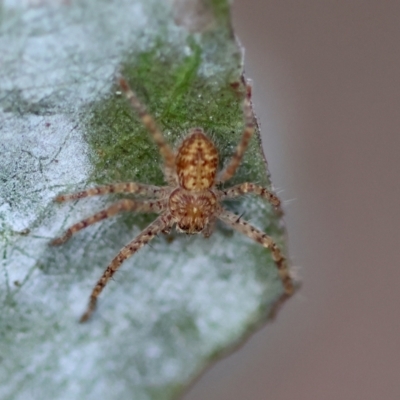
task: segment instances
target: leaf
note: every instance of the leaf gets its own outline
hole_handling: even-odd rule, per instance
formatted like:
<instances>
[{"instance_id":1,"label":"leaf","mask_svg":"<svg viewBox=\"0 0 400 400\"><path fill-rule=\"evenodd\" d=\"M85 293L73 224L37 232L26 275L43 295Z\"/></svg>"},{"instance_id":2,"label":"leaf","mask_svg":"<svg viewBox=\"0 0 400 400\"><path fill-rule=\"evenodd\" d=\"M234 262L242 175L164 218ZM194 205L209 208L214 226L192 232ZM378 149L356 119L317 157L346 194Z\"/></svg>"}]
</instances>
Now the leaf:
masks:
<instances>
[{"instance_id":1,"label":"leaf","mask_svg":"<svg viewBox=\"0 0 400 400\"><path fill-rule=\"evenodd\" d=\"M77 324L91 290L112 257L156 216L126 214L87 228L61 247L49 247L48 243L67 227L113 202L118 196L94 198L58 205L52 201L58 193L68 193L98 184L132 180L155 184L163 183L159 153L114 83L116 74L122 72L159 123L169 141L177 145L190 127L202 126L215 141L223 163L232 153L243 131L241 98L235 89L242 75L242 54L230 28L228 3L224 0L200 1L98 0L25 3L11 0L2 4L0 11L0 111L1 131L0 154L0 244L1 248L0 301L0 398L5 399L173 399L211 362L238 343L268 318L282 299L283 289L269 251L220 224L210 240L174 234L159 237L126 262L102 295L96 313L87 324ZM283 231L279 218L270 205L257 198L250 197L227 203L228 207L267 232L283 246ZM269 186L258 131L235 178L229 184L250 181Z\"/></svg>"}]
</instances>

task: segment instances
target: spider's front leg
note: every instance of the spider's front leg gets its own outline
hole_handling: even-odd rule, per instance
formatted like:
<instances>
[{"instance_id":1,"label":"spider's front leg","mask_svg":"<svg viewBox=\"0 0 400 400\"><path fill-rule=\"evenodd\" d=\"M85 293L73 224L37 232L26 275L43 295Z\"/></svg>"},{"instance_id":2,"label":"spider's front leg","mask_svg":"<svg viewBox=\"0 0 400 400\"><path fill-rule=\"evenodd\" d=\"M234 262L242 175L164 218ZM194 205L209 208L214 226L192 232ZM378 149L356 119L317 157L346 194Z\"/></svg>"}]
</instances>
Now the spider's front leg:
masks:
<instances>
[{"instance_id":1,"label":"spider's front leg","mask_svg":"<svg viewBox=\"0 0 400 400\"><path fill-rule=\"evenodd\" d=\"M123 247L118 254L112 261L104 272L102 276L97 283L92 292L89 301L87 309L80 319L80 322L84 322L88 320L95 309L98 297L106 285L124 261L135 253L141 248L148 243L159 233L171 226L172 217L166 213L160 216L151 224L146 228L131 242Z\"/></svg>"},{"instance_id":2,"label":"spider's front leg","mask_svg":"<svg viewBox=\"0 0 400 400\"><path fill-rule=\"evenodd\" d=\"M166 205L165 201L158 200L140 201L136 201L129 199L123 199L113 204L109 207L73 225L69 228L66 231L61 237L57 238L50 242L51 245L60 245L70 239L72 235L85 228L95 223L115 215L118 213L125 211L146 212L153 212L158 213L165 209Z\"/></svg>"},{"instance_id":3,"label":"spider's front leg","mask_svg":"<svg viewBox=\"0 0 400 400\"><path fill-rule=\"evenodd\" d=\"M223 210L218 216L224 223L259 243L264 247L271 249L273 259L275 263L285 291L287 296L291 296L294 291L294 284L289 271L286 261L286 259L277 245L272 238L243 220L233 213L226 210Z\"/></svg>"}]
</instances>

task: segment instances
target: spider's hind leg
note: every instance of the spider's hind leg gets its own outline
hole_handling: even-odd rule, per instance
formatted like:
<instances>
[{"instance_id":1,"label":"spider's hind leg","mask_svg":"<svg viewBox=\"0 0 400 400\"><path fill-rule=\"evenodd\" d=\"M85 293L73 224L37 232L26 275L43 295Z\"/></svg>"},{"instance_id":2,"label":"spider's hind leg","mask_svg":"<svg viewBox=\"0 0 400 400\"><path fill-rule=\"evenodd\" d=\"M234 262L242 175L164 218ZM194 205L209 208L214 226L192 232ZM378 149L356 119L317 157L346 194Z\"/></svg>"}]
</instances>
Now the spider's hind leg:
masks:
<instances>
[{"instance_id":1,"label":"spider's hind leg","mask_svg":"<svg viewBox=\"0 0 400 400\"><path fill-rule=\"evenodd\" d=\"M247 148L251 138L253 136L255 128L254 115L251 106L251 97L252 87L248 82L246 85L246 95L243 102L243 110L244 116L245 128L243 132L241 140L237 146L236 150L231 159L223 171L221 171L219 175L218 182L222 183L228 180L233 177L237 169L240 164L244 154Z\"/></svg>"},{"instance_id":2,"label":"spider's hind leg","mask_svg":"<svg viewBox=\"0 0 400 400\"><path fill-rule=\"evenodd\" d=\"M136 112L141 120L143 125L146 127L153 140L159 148L159 150L164 160L164 165L169 174L173 174L175 170L175 154L165 139L164 135L158 127L154 119L144 106L130 87L127 81L120 75L118 82L120 86L131 106Z\"/></svg>"}]
</instances>

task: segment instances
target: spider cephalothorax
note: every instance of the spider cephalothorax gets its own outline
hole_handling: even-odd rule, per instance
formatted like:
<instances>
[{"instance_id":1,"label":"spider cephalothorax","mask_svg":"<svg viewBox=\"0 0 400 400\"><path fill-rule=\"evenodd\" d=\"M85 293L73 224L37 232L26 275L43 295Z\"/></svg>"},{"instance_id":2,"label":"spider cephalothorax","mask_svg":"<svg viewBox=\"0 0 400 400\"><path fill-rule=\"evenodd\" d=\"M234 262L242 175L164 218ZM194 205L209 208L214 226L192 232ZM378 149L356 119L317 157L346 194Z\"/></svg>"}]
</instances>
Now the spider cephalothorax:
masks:
<instances>
[{"instance_id":1,"label":"spider cephalothorax","mask_svg":"<svg viewBox=\"0 0 400 400\"><path fill-rule=\"evenodd\" d=\"M72 194L59 196L55 199L60 202L89 196L113 193L131 193L147 197L149 200L141 200L122 199L109 207L70 227L62 237L53 240L50 244L57 245L62 244L75 233L92 224L123 211L152 212L160 214L158 218L138 235L134 240L122 248L118 254L111 262L94 288L91 295L88 308L81 318L81 322L86 321L94 311L99 294L123 262L151 240L160 232L168 232L174 225L178 231L189 234L202 233L206 238L212 234L215 222L218 219L266 247L270 248L287 296L291 295L294 289L285 258L272 238L229 211L223 208L221 201L227 198L234 198L251 192L266 199L277 208L280 204L279 199L267 189L248 182L221 190L215 186L230 179L236 172L254 130L253 116L251 108L251 87L247 85L243 106L245 121L245 129L236 150L227 166L217 176L218 162L218 152L214 144L201 128L191 129L175 153L168 145L153 119L130 88L125 79L121 77L118 83L158 146L164 161L164 173L167 186L160 187L133 182L119 183L89 189Z\"/></svg>"},{"instance_id":2,"label":"spider cephalothorax","mask_svg":"<svg viewBox=\"0 0 400 400\"><path fill-rule=\"evenodd\" d=\"M218 204L216 196L212 191L207 189L199 191L191 191L184 189L178 188L171 193L168 205L171 215L178 229L182 232L190 234L202 232L209 224L217 212Z\"/></svg>"}]
</instances>

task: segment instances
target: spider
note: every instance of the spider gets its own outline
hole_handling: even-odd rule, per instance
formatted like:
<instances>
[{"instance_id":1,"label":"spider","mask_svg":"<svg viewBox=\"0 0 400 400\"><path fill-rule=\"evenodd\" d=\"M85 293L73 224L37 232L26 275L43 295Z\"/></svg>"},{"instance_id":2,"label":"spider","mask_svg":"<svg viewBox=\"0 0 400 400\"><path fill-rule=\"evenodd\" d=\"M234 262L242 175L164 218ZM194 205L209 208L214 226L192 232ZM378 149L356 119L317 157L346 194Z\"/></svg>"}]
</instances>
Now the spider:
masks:
<instances>
[{"instance_id":1,"label":"spider","mask_svg":"<svg viewBox=\"0 0 400 400\"><path fill-rule=\"evenodd\" d=\"M281 205L278 197L266 189L253 183L246 182L226 189L218 189L219 185L233 177L242 159L243 155L254 132L253 114L251 107L251 86L247 83L243 107L245 127L241 140L226 167L217 175L218 152L214 144L201 128L194 128L190 130L176 151L172 150L152 117L141 103L124 78L118 77L119 84L132 108L138 115L159 149L164 163L164 174L167 186L161 187L133 182L119 183L96 187L71 194L59 195L54 201L62 202L92 196L113 193L131 193L149 198L139 200L123 199L116 202L107 208L73 225L60 237L53 240L50 245L60 245L68 240L75 233L97 222L125 211L159 213L158 217L135 238L131 242L124 246L108 266L92 291L87 308L79 322L87 321L95 310L98 296L123 262L152 240L157 234L169 232L174 225L177 231L189 234L202 233L207 239L212 233L217 219L259 243L270 249L287 297L294 292L294 285L287 266L286 260L281 251L272 238L231 212L223 208L221 201L251 193L258 195L267 200L277 208Z\"/></svg>"}]
</instances>

